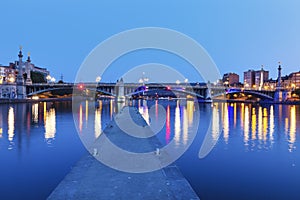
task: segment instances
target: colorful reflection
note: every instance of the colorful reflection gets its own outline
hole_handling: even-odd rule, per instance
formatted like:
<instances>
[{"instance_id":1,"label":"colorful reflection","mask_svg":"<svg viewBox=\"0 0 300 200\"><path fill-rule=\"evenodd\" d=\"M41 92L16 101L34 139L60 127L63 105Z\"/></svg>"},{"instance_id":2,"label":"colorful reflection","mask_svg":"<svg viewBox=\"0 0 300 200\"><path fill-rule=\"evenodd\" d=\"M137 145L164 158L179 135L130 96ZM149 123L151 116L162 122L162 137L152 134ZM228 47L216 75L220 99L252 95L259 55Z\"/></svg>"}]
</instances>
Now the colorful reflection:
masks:
<instances>
[{"instance_id":1,"label":"colorful reflection","mask_svg":"<svg viewBox=\"0 0 300 200\"><path fill-rule=\"evenodd\" d=\"M179 101L177 101L177 104L175 110L175 116L174 129L174 133L175 131L174 136L175 143L177 146L180 142L181 128L181 121L180 110Z\"/></svg>"},{"instance_id":2,"label":"colorful reflection","mask_svg":"<svg viewBox=\"0 0 300 200\"><path fill-rule=\"evenodd\" d=\"M251 133L251 140L255 140L256 139L256 135L257 129L256 130L257 125L257 121L256 108L253 107L252 110L251 125L252 132Z\"/></svg>"},{"instance_id":3,"label":"colorful reflection","mask_svg":"<svg viewBox=\"0 0 300 200\"><path fill-rule=\"evenodd\" d=\"M218 140L220 132L220 123L219 110L218 105L214 105L212 111L212 119L211 123L212 123L211 127L212 133L212 138L214 141Z\"/></svg>"},{"instance_id":4,"label":"colorful reflection","mask_svg":"<svg viewBox=\"0 0 300 200\"><path fill-rule=\"evenodd\" d=\"M228 106L225 102L225 104L223 104L222 109L222 114L223 118L222 122L223 126L223 136L226 143L228 143L229 135L229 113Z\"/></svg>"},{"instance_id":5,"label":"colorful reflection","mask_svg":"<svg viewBox=\"0 0 300 200\"><path fill-rule=\"evenodd\" d=\"M249 126L250 128L249 124L250 126L249 122L250 123L249 119L250 121L249 111L249 107L247 104L245 107L244 123L244 142L246 146L248 145L249 137Z\"/></svg>"},{"instance_id":6,"label":"colorful reflection","mask_svg":"<svg viewBox=\"0 0 300 200\"><path fill-rule=\"evenodd\" d=\"M89 103L88 100L85 101L85 121L87 122L88 121ZM87 124L87 123L86 123Z\"/></svg>"},{"instance_id":7,"label":"colorful reflection","mask_svg":"<svg viewBox=\"0 0 300 200\"><path fill-rule=\"evenodd\" d=\"M188 120L192 119L189 117L193 117L193 110L192 112L191 110L192 114L190 114L188 109L185 107L184 106L183 113L183 123L182 121L183 125L183 144L186 145L188 141L188 135L189 125L190 121Z\"/></svg>"},{"instance_id":8,"label":"colorful reflection","mask_svg":"<svg viewBox=\"0 0 300 200\"><path fill-rule=\"evenodd\" d=\"M141 105L140 100L139 102L138 106L139 105L138 109L140 114L141 114L148 125L150 125L149 109L148 108L146 99L145 101L144 99Z\"/></svg>"},{"instance_id":9,"label":"colorful reflection","mask_svg":"<svg viewBox=\"0 0 300 200\"><path fill-rule=\"evenodd\" d=\"M38 103L36 103L32 105L32 121L37 124L38 122L38 117L39 107Z\"/></svg>"},{"instance_id":10,"label":"colorful reflection","mask_svg":"<svg viewBox=\"0 0 300 200\"><path fill-rule=\"evenodd\" d=\"M274 138L274 134L273 136L274 132L275 125L274 122L274 106L272 105L271 104L270 108L269 123L270 121L269 126L269 131L270 137L270 141L273 142Z\"/></svg>"},{"instance_id":11,"label":"colorful reflection","mask_svg":"<svg viewBox=\"0 0 300 200\"><path fill-rule=\"evenodd\" d=\"M240 108L241 114L241 120L240 121L242 130L244 127L244 103L241 104L241 110Z\"/></svg>"},{"instance_id":12,"label":"colorful reflection","mask_svg":"<svg viewBox=\"0 0 300 200\"><path fill-rule=\"evenodd\" d=\"M13 141L15 128L15 120L14 109L13 107L9 107L8 114L8 139L11 143Z\"/></svg>"},{"instance_id":13,"label":"colorful reflection","mask_svg":"<svg viewBox=\"0 0 300 200\"><path fill-rule=\"evenodd\" d=\"M289 129L290 127L289 134L289 141L288 139L289 145L289 150L291 153L294 149L294 144L296 140L296 108L295 106L291 106L290 111L290 124Z\"/></svg>"},{"instance_id":14,"label":"colorful reflection","mask_svg":"<svg viewBox=\"0 0 300 200\"><path fill-rule=\"evenodd\" d=\"M50 140L55 138L56 130L56 115L55 110L56 109L52 108L50 110L46 112L45 123L44 121L45 134L45 138L47 142L52 141Z\"/></svg>"},{"instance_id":15,"label":"colorful reflection","mask_svg":"<svg viewBox=\"0 0 300 200\"><path fill-rule=\"evenodd\" d=\"M166 137L166 143L168 144L170 140L171 129L170 122L170 105L167 106L166 117L166 134L165 139Z\"/></svg>"},{"instance_id":16,"label":"colorful reflection","mask_svg":"<svg viewBox=\"0 0 300 200\"><path fill-rule=\"evenodd\" d=\"M102 109L102 101L99 101L99 108L95 109L95 120L94 124L95 138L96 140L99 137L102 131L101 119Z\"/></svg>"},{"instance_id":17,"label":"colorful reflection","mask_svg":"<svg viewBox=\"0 0 300 200\"><path fill-rule=\"evenodd\" d=\"M113 100L110 100L110 118L112 121L113 112L114 114L114 109Z\"/></svg>"},{"instance_id":18,"label":"colorful reflection","mask_svg":"<svg viewBox=\"0 0 300 200\"><path fill-rule=\"evenodd\" d=\"M78 116L79 120L78 119L79 126L78 124L80 134L82 132L83 120L83 111L82 104L80 104L79 108L79 112Z\"/></svg>"},{"instance_id":19,"label":"colorful reflection","mask_svg":"<svg viewBox=\"0 0 300 200\"><path fill-rule=\"evenodd\" d=\"M211 134L213 140L222 140L228 145L231 140L235 140L238 136L234 135L230 135L234 130L238 130L240 134L240 144L246 146L248 150L262 149L269 150L279 141L282 134L284 135L286 150L294 152L297 146L297 132L299 128L299 105L262 105L238 103L214 103L212 107ZM165 115L165 131L162 139L168 143L173 139L176 145L186 145L189 141L189 131L195 124L194 120L195 116L195 103L192 101L165 101L161 103L165 108L164 113L160 113L159 104L160 99L153 101L155 110L153 120L161 119L160 115ZM84 101L79 105L78 114L78 130L82 133L83 123L92 124L91 129L91 138L95 139L101 135L102 129L102 119L109 119L112 114L113 109L118 109L119 105L112 102L114 101L101 101L97 102L98 107L94 110L90 110L92 105L91 102ZM47 141L55 138L56 132L56 111L53 107L49 109L49 103L38 103L25 106L27 112L24 123L28 127L33 126L31 122L33 122L35 127L44 120L44 128L45 130L44 137ZM3 137L11 142L15 142L19 129L15 127L16 117L21 116L25 110L17 107L7 106L0 114L0 138ZM135 101L139 105L138 109L148 124L152 123L149 114L148 102L144 100ZM223 137L219 137L223 130ZM207 105L210 110L212 105Z\"/></svg>"},{"instance_id":20,"label":"colorful reflection","mask_svg":"<svg viewBox=\"0 0 300 200\"><path fill-rule=\"evenodd\" d=\"M262 127L263 120L262 107L259 107L258 112L258 139L261 141L263 138L263 125Z\"/></svg>"},{"instance_id":21,"label":"colorful reflection","mask_svg":"<svg viewBox=\"0 0 300 200\"><path fill-rule=\"evenodd\" d=\"M187 101L186 110L187 110L188 122L189 126L192 126L194 121L194 118L193 120L194 116L195 107L194 103L195 105L194 101Z\"/></svg>"}]
</instances>

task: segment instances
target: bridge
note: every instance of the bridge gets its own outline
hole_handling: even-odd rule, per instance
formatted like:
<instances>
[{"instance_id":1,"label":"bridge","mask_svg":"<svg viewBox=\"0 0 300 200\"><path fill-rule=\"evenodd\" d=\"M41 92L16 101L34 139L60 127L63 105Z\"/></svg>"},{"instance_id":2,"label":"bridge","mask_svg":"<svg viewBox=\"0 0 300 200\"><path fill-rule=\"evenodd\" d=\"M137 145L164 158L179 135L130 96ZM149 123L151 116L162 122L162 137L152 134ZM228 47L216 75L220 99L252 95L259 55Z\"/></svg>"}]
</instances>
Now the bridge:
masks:
<instances>
[{"instance_id":1,"label":"bridge","mask_svg":"<svg viewBox=\"0 0 300 200\"><path fill-rule=\"evenodd\" d=\"M184 83L179 84L173 83L165 83L161 84L153 83L142 85L139 83L123 83L121 80L116 83L60 83L34 84L24 85L25 98L33 98L37 97L42 98L53 98L72 97L73 91L82 96L89 96L93 94L97 97L108 97L112 98L122 96L125 98L158 98L162 97L185 98L195 98L203 100L212 99L239 99L246 100L248 99L265 100L273 101L275 97L275 90L272 91L268 90L259 90L229 89L229 90L222 86L217 86L213 84L199 83L192 83L188 84ZM12 94L13 92L17 93L18 89L16 85L10 85L10 87L15 87L15 89L11 89L11 95L3 95L3 91L6 91L3 85L0 85L0 98L17 98L17 96Z\"/></svg>"},{"instance_id":2,"label":"bridge","mask_svg":"<svg viewBox=\"0 0 300 200\"><path fill-rule=\"evenodd\" d=\"M273 101L274 100L275 90L254 90L236 89L231 89L226 91L226 98L229 99L237 99L237 98L246 100L247 99L251 99L255 98L257 101L257 99L264 100L269 100Z\"/></svg>"}]
</instances>

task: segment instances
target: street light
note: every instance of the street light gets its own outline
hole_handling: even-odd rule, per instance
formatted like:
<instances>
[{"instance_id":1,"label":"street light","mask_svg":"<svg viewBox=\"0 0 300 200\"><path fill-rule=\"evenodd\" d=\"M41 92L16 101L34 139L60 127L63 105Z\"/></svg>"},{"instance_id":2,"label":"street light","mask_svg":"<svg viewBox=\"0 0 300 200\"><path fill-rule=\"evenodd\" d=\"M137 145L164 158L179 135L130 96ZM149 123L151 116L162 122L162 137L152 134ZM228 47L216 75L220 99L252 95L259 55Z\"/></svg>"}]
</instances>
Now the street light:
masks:
<instances>
[{"instance_id":1,"label":"street light","mask_svg":"<svg viewBox=\"0 0 300 200\"><path fill-rule=\"evenodd\" d=\"M98 84L101 80L101 77L99 76L96 77L96 81Z\"/></svg>"},{"instance_id":2,"label":"street light","mask_svg":"<svg viewBox=\"0 0 300 200\"><path fill-rule=\"evenodd\" d=\"M48 75L46 77L47 82L49 83L51 79L51 77L52 76Z\"/></svg>"}]
</instances>

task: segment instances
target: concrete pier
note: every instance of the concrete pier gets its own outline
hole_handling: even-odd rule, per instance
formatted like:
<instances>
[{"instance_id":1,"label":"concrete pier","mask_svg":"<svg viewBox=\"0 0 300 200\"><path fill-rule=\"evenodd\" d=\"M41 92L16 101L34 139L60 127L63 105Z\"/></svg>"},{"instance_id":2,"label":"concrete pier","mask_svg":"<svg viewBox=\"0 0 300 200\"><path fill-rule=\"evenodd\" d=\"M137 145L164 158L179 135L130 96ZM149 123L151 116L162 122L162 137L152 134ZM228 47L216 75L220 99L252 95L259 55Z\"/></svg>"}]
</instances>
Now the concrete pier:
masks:
<instances>
[{"instance_id":1,"label":"concrete pier","mask_svg":"<svg viewBox=\"0 0 300 200\"><path fill-rule=\"evenodd\" d=\"M116 199L185 199L200 199L193 190L188 182L182 175L177 166L173 164L156 171L144 173L132 173L122 172L111 168L103 164L92 156L90 155L84 157L75 165L71 171L56 188L48 198L49 200L62 199ZM159 146L157 138L155 136L147 139L135 138L125 133L118 128L113 120L103 132L112 141L125 148L138 151L142 149L147 151L150 150L155 149ZM145 126L147 126L146 122L137 111L137 109L132 107L126 107L135 113L132 117L134 121ZM118 114L117 118L122 119L122 114ZM98 140L103 136L101 134ZM95 143L97 147L97 140Z\"/></svg>"}]
</instances>

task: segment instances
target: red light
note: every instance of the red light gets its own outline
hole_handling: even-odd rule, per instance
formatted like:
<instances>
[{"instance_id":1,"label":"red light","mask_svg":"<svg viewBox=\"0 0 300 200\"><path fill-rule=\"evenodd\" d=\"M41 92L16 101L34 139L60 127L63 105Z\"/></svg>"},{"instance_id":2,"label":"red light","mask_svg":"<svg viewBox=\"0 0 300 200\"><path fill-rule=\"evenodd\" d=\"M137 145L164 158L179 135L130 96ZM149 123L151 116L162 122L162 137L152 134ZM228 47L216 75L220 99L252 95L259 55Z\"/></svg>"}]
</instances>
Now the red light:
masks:
<instances>
[{"instance_id":1,"label":"red light","mask_svg":"<svg viewBox=\"0 0 300 200\"><path fill-rule=\"evenodd\" d=\"M81 90L84 89L84 84L80 84L76 87L79 87L77 88Z\"/></svg>"},{"instance_id":2,"label":"red light","mask_svg":"<svg viewBox=\"0 0 300 200\"><path fill-rule=\"evenodd\" d=\"M170 86L168 86L167 85L166 90L171 90Z\"/></svg>"}]
</instances>

